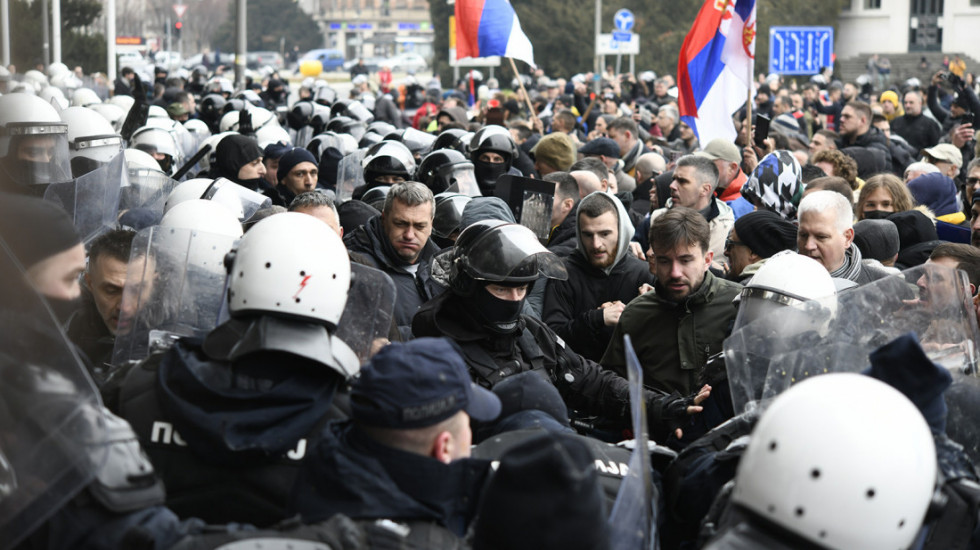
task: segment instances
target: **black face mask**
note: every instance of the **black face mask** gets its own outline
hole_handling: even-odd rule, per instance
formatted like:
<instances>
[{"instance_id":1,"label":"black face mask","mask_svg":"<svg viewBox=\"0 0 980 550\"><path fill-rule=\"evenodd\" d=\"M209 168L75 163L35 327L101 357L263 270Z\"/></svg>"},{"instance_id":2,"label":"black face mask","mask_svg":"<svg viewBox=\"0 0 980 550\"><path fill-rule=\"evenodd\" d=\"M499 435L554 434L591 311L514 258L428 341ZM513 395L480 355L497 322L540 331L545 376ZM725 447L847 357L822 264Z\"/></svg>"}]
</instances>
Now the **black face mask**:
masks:
<instances>
[{"instance_id":1,"label":"black face mask","mask_svg":"<svg viewBox=\"0 0 980 550\"><path fill-rule=\"evenodd\" d=\"M863 213L863 219L873 219L877 220L882 219L887 219L888 216L895 212L892 212L876 210L877 211L867 211Z\"/></svg>"},{"instance_id":2,"label":"black face mask","mask_svg":"<svg viewBox=\"0 0 980 550\"><path fill-rule=\"evenodd\" d=\"M474 160L474 173L479 187L484 196L493 196L496 182L499 176L507 173L509 169L508 163L492 163L478 160Z\"/></svg>"},{"instance_id":3,"label":"black face mask","mask_svg":"<svg viewBox=\"0 0 980 550\"><path fill-rule=\"evenodd\" d=\"M477 289L473 296L473 303L475 314L484 321L484 326L494 332L502 334L509 334L515 332L519 327L520 314L525 300L516 301L504 300L495 297L484 287Z\"/></svg>"}]
</instances>

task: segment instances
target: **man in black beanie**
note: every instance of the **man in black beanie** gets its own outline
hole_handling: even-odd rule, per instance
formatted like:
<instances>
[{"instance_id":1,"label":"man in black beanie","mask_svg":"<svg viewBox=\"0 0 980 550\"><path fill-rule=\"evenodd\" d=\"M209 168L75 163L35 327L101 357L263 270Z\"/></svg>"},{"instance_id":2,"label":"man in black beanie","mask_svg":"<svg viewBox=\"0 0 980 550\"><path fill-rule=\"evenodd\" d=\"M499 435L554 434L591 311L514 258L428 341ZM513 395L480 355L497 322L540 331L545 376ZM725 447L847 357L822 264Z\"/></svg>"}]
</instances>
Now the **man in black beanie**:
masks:
<instances>
[{"instance_id":1,"label":"man in black beanie","mask_svg":"<svg viewBox=\"0 0 980 550\"><path fill-rule=\"evenodd\" d=\"M0 235L13 256L18 260L25 271L25 281L47 300L61 322L65 322L78 306L81 293L80 276L85 270L85 249L67 213L55 204L35 198L0 193ZM9 286L15 274L3 274L2 280Z\"/></svg>"},{"instance_id":2,"label":"man in black beanie","mask_svg":"<svg viewBox=\"0 0 980 550\"><path fill-rule=\"evenodd\" d=\"M888 267L893 267L898 257L900 242L898 227L891 220L865 219L854 223L854 242L866 259L873 259Z\"/></svg>"},{"instance_id":3,"label":"man in black beanie","mask_svg":"<svg viewBox=\"0 0 980 550\"><path fill-rule=\"evenodd\" d=\"M216 148L216 160L213 170L212 178L224 177L253 191L261 191L266 168L263 163L263 152L254 138L235 134L227 136L220 141Z\"/></svg>"},{"instance_id":4,"label":"man in black beanie","mask_svg":"<svg viewBox=\"0 0 980 550\"><path fill-rule=\"evenodd\" d=\"M317 185L318 173L318 166L315 158L312 153L303 148L295 147L288 151L279 159L277 173L278 184L275 189L264 193L272 199L273 203L287 207L297 195L315 190Z\"/></svg>"},{"instance_id":5,"label":"man in black beanie","mask_svg":"<svg viewBox=\"0 0 980 550\"><path fill-rule=\"evenodd\" d=\"M758 210L746 214L737 219L726 241L725 251L730 261L729 279L744 283L753 276L769 257L783 250L796 250L796 226L775 213L767 210Z\"/></svg>"}]
</instances>

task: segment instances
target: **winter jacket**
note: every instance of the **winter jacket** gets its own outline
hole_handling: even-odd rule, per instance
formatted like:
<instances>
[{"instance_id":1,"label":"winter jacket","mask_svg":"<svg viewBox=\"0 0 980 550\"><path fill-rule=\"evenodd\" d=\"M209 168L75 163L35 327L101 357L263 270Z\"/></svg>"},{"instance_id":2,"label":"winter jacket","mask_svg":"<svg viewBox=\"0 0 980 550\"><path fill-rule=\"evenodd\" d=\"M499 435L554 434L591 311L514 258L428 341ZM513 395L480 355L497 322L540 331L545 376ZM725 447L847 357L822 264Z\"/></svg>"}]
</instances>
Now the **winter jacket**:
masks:
<instances>
[{"instance_id":1,"label":"winter jacket","mask_svg":"<svg viewBox=\"0 0 980 550\"><path fill-rule=\"evenodd\" d=\"M678 303L661 297L656 291L646 293L631 302L623 312L613 334L610 344L601 361L602 366L621 375L626 375L626 366L623 336L629 333L643 369L645 386L686 395L696 390L696 382L709 357L721 351L723 341L736 314L736 309L732 302L742 289L741 285L718 278L708 271L699 289Z\"/></svg>"},{"instance_id":2,"label":"winter jacket","mask_svg":"<svg viewBox=\"0 0 980 550\"><path fill-rule=\"evenodd\" d=\"M891 120L891 131L901 136L917 151L934 146L938 143L942 135L940 125L934 120L922 114L916 116L906 115Z\"/></svg>"},{"instance_id":3,"label":"winter jacket","mask_svg":"<svg viewBox=\"0 0 980 550\"><path fill-rule=\"evenodd\" d=\"M598 361L602 357L613 331L613 327L605 325L600 305L606 302L620 301L627 304L637 296L639 287L645 283L654 283L647 263L629 254L629 243L633 235L633 229L625 207L616 199L604 192L595 192L583 199L580 205L587 205L595 201L607 201L616 205L619 223L616 261L609 267L602 269L593 266L586 257L581 245L581 233L576 226L578 248L564 260L568 275L567 281L549 280L545 292L542 320L572 347L576 352L593 361Z\"/></svg>"},{"instance_id":4,"label":"winter jacket","mask_svg":"<svg viewBox=\"0 0 980 550\"><path fill-rule=\"evenodd\" d=\"M430 238L425 245L417 261L418 268L414 274L408 271L396 257L382 226L381 216L376 216L343 238L349 251L360 254L359 258L363 258L373 262L367 264L388 274L396 285L396 296L394 317L404 340L410 339L412 318L421 305L442 292L444 288L431 277L429 263L432 257L439 249Z\"/></svg>"}]
</instances>

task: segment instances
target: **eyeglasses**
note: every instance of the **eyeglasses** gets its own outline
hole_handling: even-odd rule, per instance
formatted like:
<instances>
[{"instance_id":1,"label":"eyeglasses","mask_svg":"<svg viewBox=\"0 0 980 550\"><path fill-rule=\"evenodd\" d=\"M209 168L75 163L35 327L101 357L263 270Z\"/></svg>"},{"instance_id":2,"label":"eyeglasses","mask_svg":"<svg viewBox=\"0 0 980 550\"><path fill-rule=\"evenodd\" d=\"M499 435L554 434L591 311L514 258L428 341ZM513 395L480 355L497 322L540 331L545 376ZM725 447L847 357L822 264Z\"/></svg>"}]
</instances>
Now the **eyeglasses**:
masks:
<instances>
[{"instance_id":1,"label":"eyeglasses","mask_svg":"<svg viewBox=\"0 0 980 550\"><path fill-rule=\"evenodd\" d=\"M726 239L724 249L726 251L730 250L732 247L737 246L749 246L744 243L739 241L734 241L730 239Z\"/></svg>"}]
</instances>

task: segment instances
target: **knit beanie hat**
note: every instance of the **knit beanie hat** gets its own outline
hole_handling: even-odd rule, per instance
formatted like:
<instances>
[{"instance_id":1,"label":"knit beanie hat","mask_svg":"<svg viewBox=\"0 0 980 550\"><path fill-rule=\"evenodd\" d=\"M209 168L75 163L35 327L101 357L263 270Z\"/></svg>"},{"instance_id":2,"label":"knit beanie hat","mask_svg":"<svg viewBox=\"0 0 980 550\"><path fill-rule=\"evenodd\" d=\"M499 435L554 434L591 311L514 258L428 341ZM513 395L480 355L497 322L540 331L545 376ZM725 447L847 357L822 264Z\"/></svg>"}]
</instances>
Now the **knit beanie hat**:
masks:
<instances>
[{"instance_id":1,"label":"knit beanie hat","mask_svg":"<svg viewBox=\"0 0 980 550\"><path fill-rule=\"evenodd\" d=\"M763 258L768 258L783 250L795 250L797 245L797 227L774 212L766 210L758 210L746 214L740 217L735 221L734 228L740 240L750 248L754 253Z\"/></svg>"},{"instance_id":2,"label":"knit beanie hat","mask_svg":"<svg viewBox=\"0 0 980 550\"><path fill-rule=\"evenodd\" d=\"M317 166L317 161L311 152L303 148L295 147L283 155L279 161L277 173L277 181L282 181L295 166L303 162L309 162Z\"/></svg>"},{"instance_id":3,"label":"knit beanie hat","mask_svg":"<svg viewBox=\"0 0 980 550\"><path fill-rule=\"evenodd\" d=\"M558 132L549 134L541 138L531 151L535 159L545 163L560 171L568 171L571 166L576 161L577 152L575 147L569 136L563 133Z\"/></svg>"}]
</instances>

